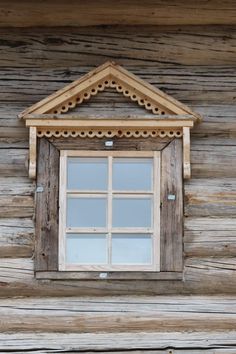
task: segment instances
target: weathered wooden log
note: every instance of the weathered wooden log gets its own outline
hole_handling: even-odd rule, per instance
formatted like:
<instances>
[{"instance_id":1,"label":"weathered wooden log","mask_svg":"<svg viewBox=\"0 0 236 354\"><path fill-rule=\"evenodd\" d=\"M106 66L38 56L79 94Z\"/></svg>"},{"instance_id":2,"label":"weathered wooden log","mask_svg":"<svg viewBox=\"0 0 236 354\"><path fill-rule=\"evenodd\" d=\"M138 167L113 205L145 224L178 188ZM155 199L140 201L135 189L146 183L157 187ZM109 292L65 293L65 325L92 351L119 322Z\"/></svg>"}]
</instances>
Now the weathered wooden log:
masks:
<instances>
[{"instance_id":1,"label":"weathered wooden log","mask_svg":"<svg viewBox=\"0 0 236 354\"><path fill-rule=\"evenodd\" d=\"M127 350L128 347L130 351L139 349L139 353L142 353L142 349L148 350L157 348L168 349L167 354L173 353L173 348L188 348L188 354L192 349L199 349L216 348L224 350L224 347L235 348L235 339L236 331L221 332L217 331L211 332L186 332L182 333L178 332L153 333L147 333L143 332L135 333L115 333L117 334L109 333L39 333L33 331L30 333L22 333L0 334L1 350L8 351L20 350L30 352L30 350L45 351L45 347L47 352L53 351L58 353L67 351L68 352L102 351L113 350ZM218 353L224 353L224 351L220 351Z\"/></svg>"},{"instance_id":2,"label":"weathered wooden log","mask_svg":"<svg viewBox=\"0 0 236 354\"><path fill-rule=\"evenodd\" d=\"M121 65L149 66L156 67L161 64L204 65L235 65L235 26L211 26L205 27L199 26L179 27L175 26L153 27L111 27L72 28L73 30L64 28L50 29L26 29L22 30L16 29L1 29L2 44L4 52L0 59L0 67L7 67L20 67L63 68L78 67L86 65L94 67L109 59L117 60ZM221 16L225 16L223 10ZM64 76L66 80L66 71Z\"/></svg>"},{"instance_id":3,"label":"weathered wooden log","mask_svg":"<svg viewBox=\"0 0 236 354\"><path fill-rule=\"evenodd\" d=\"M157 332L166 332L231 331L235 329L236 322L235 309L236 301L234 297L210 296L192 297L182 296L172 297L168 296L148 297L132 297L134 296L124 297L108 297L96 298L90 297L58 298L10 299L2 299L0 306L0 314L1 318L0 327L0 333L13 331L31 332L33 328L35 332L62 333L94 333Z\"/></svg>"},{"instance_id":4,"label":"weathered wooden log","mask_svg":"<svg viewBox=\"0 0 236 354\"><path fill-rule=\"evenodd\" d=\"M14 296L17 289L17 296L68 296L91 295L132 295L134 294L139 295L144 294L148 295L161 294L195 294L234 294L236 283L236 261L235 257L195 257L191 258L186 258L184 266L184 281L152 280L104 280L100 281L96 280L91 281L79 280L56 280L52 281L46 280L36 280L34 276L34 263L32 259L22 258L11 259L7 258L0 259L0 297Z\"/></svg>"},{"instance_id":5,"label":"weathered wooden log","mask_svg":"<svg viewBox=\"0 0 236 354\"><path fill-rule=\"evenodd\" d=\"M223 179L205 178L207 179L193 179L185 183L185 216L207 216L224 217L234 217L236 210L236 180L227 178Z\"/></svg>"},{"instance_id":6,"label":"weathered wooden log","mask_svg":"<svg viewBox=\"0 0 236 354\"><path fill-rule=\"evenodd\" d=\"M20 218L22 219L0 219L0 258L13 257L31 257L33 253L34 245L34 227L32 219Z\"/></svg>"},{"instance_id":7,"label":"weathered wooden log","mask_svg":"<svg viewBox=\"0 0 236 354\"><path fill-rule=\"evenodd\" d=\"M235 24L236 9L230 1L226 0L222 2L216 1L212 3L205 0L201 0L197 2L182 0L177 3L172 0L158 3L152 0L146 0L144 4L137 1L132 1L122 0L112 5L108 0L99 1L99 4L94 0L87 4L81 1L68 0L68 2L60 1L56 4L51 0L44 4L30 4L26 1L17 2L16 0L12 3L11 10L6 13L6 9L8 4L6 0L1 2L0 13L1 27L24 27L41 26L45 27L68 26L84 26L107 25L177 25L183 25L190 24L194 25L225 24ZM48 15L53 13L53 17Z\"/></svg>"},{"instance_id":8,"label":"weathered wooden log","mask_svg":"<svg viewBox=\"0 0 236 354\"><path fill-rule=\"evenodd\" d=\"M236 220L233 218L213 218L205 217L199 218L193 217L185 218L184 225L185 228L184 233L184 250L186 256L199 256L197 257L206 256L236 256Z\"/></svg>"}]
</instances>

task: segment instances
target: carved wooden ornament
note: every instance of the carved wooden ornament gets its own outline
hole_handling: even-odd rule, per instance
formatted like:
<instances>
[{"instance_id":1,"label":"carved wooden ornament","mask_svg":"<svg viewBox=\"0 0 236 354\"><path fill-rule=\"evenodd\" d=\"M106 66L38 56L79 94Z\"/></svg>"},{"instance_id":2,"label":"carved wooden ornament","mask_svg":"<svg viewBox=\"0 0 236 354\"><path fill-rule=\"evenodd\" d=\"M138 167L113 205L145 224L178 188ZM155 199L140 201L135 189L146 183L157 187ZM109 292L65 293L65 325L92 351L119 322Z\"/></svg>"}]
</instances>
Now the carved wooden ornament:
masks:
<instances>
[{"instance_id":1,"label":"carved wooden ornament","mask_svg":"<svg viewBox=\"0 0 236 354\"><path fill-rule=\"evenodd\" d=\"M190 130L196 122L200 121L201 117L186 106L168 95L119 66L112 62L106 62L106 63L62 89L49 96L22 112L19 117L25 120L26 124L29 128L29 175L32 179L36 177L36 164L37 148L36 150L37 137L62 137L115 137L113 136L122 137L170 137L183 138L183 169L185 178L190 178L191 174L190 169ZM74 114L66 113L101 91L105 90L108 87L113 88L141 106L151 113L140 116L112 116L106 117L94 115L85 116L78 113Z\"/></svg>"}]
</instances>

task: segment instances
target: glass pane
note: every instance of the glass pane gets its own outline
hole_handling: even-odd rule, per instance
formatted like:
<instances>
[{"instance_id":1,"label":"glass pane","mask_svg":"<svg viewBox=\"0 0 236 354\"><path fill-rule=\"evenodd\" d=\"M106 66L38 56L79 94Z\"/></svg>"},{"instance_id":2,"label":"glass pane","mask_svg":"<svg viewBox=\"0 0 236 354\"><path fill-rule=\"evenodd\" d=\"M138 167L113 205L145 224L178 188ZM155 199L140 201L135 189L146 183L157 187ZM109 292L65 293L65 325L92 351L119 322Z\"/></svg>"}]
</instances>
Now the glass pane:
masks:
<instances>
[{"instance_id":1,"label":"glass pane","mask_svg":"<svg viewBox=\"0 0 236 354\"><path fill-rule=\"evenodd\" d=\"M125 190L123 191L130 190L143 190L148 191L152 190L152 169L153 159L149 158L113 158L113 189L116 190Z\"/></svg>"},{"instance_id":2,"label":"glass pane","mask_svg":"<svg viewBox=\"0 0 236 354\"><path fill-rule=\"evenodd\" d=\"M68 159L67 172L67 189L90 190L107 190L108 171L107 162L107 158L90 158L82 157L78 158L72 157Z\"/></svg>"},{"instance_id":3,"label":"glass pane","mask_svg":"<svg viewBox=\"0 0 236 354\"><path fill-rule=\"evenodd\" d=\"M113 198L113 227L151 227L152 225L151 217L152 213L151 211L152 207L152 198Z\"/></svg>"},{"instance_id":4,"label":"glass pane","mask_svg":"<svg viewBox=\"0 0 236 354\"><path fill-rule=\"evenodd\" d=\"M67 234L66 243L66 262L70 264L72 263L87 264L103 264L107 263L107 240L106 235L102 234Z\"/></svg>"},{"instance_id":5,"label":"glass pane","mask_svg":"<svg viewBox=\"0 0 236 354\"><path fill-rule=\"evenodd\" d=\"M112 264L151 264L152 260L152 239L150 235L140 234L131 235L127 234L117 234L112 236Z\"/></svg>"},{"instance_id":6,"label":"glass pane","mask_svg":"<svg viewBox=\"0 0 236 354\"><path fill-rule=\"evenodd\" d=\"M106 227L107 203L106 198L85 198L83 197L79 198L75 198L67 197L67 227Z\"/></svg>"}]
</instances>

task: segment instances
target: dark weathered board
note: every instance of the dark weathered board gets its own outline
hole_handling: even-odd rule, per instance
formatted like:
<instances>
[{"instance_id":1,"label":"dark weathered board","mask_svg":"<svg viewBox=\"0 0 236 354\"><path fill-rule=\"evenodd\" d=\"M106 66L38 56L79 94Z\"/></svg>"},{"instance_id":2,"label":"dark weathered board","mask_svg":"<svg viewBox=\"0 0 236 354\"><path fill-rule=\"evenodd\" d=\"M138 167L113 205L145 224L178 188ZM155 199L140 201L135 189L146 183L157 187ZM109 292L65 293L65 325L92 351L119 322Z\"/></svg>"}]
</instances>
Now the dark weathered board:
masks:
<instances>
[{"instance_id":1,"label":"dark weathered board","mask_svg":"<svg viewBox=\"0 0 236 354\"><path fill-rule=\"evenodd\" d=\"M39 139L38 150L37 178L36 201L36 227L35 234L36 239L35 256L36 260L35 267L35 271L50 270L57 270L58 266L58 210L59 188L59 153L57 149L45 139L43 138ZM38 190L42 187L42 191Z\"/></svg>"},{"instance_id":2,"label":"dark weathered board","mask_svg":"<svg viewBox=\"0 0 236 354\"><path fill-rule=\"evenodd\" d=\"M30 3L26 0L18 1L12 0L10 10L8 0L2 0L0 6L0 22L2 27L19 27L46 26L50 27L65 26L77 26L114 25L182 25L191 24L195 25L218 24L236 24L236 8L233 1L227 0L222 1L218 0L213 1L201 0L197 2L193 0L182 0L177 3L173 0L164 1L146 0L143 3L138 0L123 0L113 3L108 0L97 1L91 0L87 3L81 0L70 0L66 1L60 0L56 3L52 0L47 0L47 2Z\"/></svg>"},{"instance_id":3,"label":"dark weathered board","mask_svg":"<svg viewBox=\"0 0 236 354\"><path fill-rule=\"evenodd\" d=\"M182 140L178 139L174 139L162 152L161 157L161 215L160 219L161 223L160 231L161 245L161 271L181 271L183 268L183 185L182 162ZM174 200L168 199L172 197L176 198Z\"/></svg>"}]
</instances>

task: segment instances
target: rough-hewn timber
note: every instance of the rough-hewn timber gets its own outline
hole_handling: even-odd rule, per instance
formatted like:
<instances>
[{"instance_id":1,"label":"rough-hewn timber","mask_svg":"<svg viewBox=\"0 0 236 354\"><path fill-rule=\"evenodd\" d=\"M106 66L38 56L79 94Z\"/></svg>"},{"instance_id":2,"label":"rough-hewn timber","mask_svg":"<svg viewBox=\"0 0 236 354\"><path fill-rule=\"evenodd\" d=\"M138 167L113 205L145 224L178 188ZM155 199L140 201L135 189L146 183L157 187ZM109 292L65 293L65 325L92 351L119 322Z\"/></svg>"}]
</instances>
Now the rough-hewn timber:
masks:
<instances>
[{"instance_id":1,"label":"rough-hewn timber","mask_svg":"<svg viewBox=\"0 0 236 354\"><path fill-rule=\"evenodd\" d=\"M26 352L35 353L84 351L89 352L96 350L120 353L147 354L203 354L232 354L236 352L235 314L236 264L236 181L236 130L235 107L236 71L236 37L235 26L140 27L111 27L44 29L1 29L0 88L1 101L0 108L0 330L0 352ZM192 132L191 143L192 179L185 183L184 256L184 281L131 280L127 281L115 280L92 281L36 280L34 274L34 195L35 185L27 179L28 132L23 123L17 119L17 114L29 106L108 59L114 60L136 74L187 104L205 118ZM85 114L131 114L142 114L142 110L133 103L129 105L124 97L108 90L76 109ZM223 11L229 7L233 18L232 2L221 2L220 19L229 23L229 11ZM2 299L17 296L32 296L32 299ZM215 13L219 10L219 2L215 1ZM178 2L180 10L184 2ZM207 7L211 3L203 2ZM184 19L189 19L184 12ZM205 21L205 14L200 21ZM62 143L58 140L57 147Z\"/></svg>"},{"instance_id":2,"label":"rough-hewn timber","mask_svg":"<svg viewBox=\"0 0 236 354\"><path fill-rule=\"evenodd\" d=\"M164 1L146 0L145 2L124 0L118 1L113 4L108 0L100 0L99 3L95 0L87 2L79 0L70 0L66 2L62 0L58 0L55 9L55 3L51 0L42 3L40 2L31 4L28 0L19 1L12 1L10 7L7 0L2 0L0 4L0 21L2 27L21 27L44 26L76 26L113 25L150 25L159 25L214 24L235 24L236 10L234 2L229 0L222 1L218 0L213 3L206 0L198 0L197 4L194 0L182 0L177 3L173 0Z\"/></svg>"}]
</instances>

